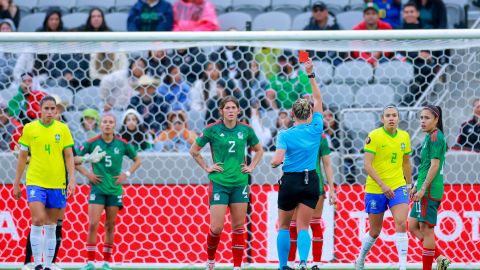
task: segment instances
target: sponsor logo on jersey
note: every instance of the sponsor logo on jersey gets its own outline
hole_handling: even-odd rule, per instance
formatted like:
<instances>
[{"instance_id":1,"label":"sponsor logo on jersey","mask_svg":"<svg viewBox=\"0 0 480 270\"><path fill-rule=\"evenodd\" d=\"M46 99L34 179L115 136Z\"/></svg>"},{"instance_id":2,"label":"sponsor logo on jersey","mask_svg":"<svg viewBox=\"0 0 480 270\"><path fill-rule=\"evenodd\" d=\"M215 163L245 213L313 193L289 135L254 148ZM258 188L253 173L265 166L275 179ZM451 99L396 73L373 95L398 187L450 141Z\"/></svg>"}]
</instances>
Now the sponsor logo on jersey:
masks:
<instances>
[{"instance_id":1,"label":"sponsor logo on jersey","mask_svg":"<svg viewBox=\"0 0 480 270\"><path fill-rule=\"evenodd\" d=\"M377 202L375 200L371 200L370 203L370 207L373 211L373 209L377 209Z\"/></svg>"},{"instance_id":2,"label":"sponsor logo on jersey","mask_svg":"<svg viewBox=\"0 0 480 270\"><path fill-rule=\"evenodd\" d=\"M114 149L114 153L117 154L119 154L119 150L116 146Z\"/></svg>"},{"instance_id":3,"label":"sponsor logo on jersey","mask_svg":"<svg viewBox=\"0 0 480 270\"><path fill-rule=\"evenodd\" d=\"M405 143L401 143L401 150L404 151L405 151Z\"/></svg>"},{"instance_id":4,"label":"sponsor logo on jersey","mask_svg":"<svg viewBox=\"0 0 480 270\"><path fill-rule=\"evenodd\" d=\"M238 139L243 139L243 137L244 137L242 132L239 132L237 133Z\"/></svg>"},{"instance_id":5,"label":"sponsor logo on jersey","mask_svg":"<svg viewBox=\"0 0 480 270\"><path fill-rule=\"evenodd\" d=\"M220 199L220 194L219 193L215 193L214 196L214 201L219 201Z\"/></svg>"},{"instance_id":6,"label":"sponsor logo on jersey","mask_svg":"<svg viewBox=\"0 0 480 270\"><path fill-rule=\"evenodd\" d=\"M56 142L59 142L61 137L60 138L60 134L55 134L55 138Z\"/></svg>"}]
</instances>

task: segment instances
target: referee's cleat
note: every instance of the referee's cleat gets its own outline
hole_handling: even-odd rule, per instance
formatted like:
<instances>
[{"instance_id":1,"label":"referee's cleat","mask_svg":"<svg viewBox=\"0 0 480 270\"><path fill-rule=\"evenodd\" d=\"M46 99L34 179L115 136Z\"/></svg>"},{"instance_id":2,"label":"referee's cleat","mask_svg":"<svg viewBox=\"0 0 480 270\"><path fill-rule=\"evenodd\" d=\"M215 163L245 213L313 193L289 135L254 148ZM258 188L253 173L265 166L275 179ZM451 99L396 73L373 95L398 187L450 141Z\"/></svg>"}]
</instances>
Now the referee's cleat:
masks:
<instances>
[{"instance_id":1,"label":"referee's cleat","mask_svg":"<svg viewBox=\"0 0 480 270\"><path fill-rule=\"evenodd\" d=\"M442 255L441 255L436 258L437 265L437 270L446 270L449 266L451 263L451 261L446 257Z\"/></svg>"},{"instance_id":2,"label":"referee's cleat","mask_svg":"<svg viewBox=\"0 0 480 270\"><path fill-rule=\"evenodd\" d=\"M299 268L297 269L302 270L307 270L307 268L308 270L307 265L305 261L301 261L299 265Z\"/></svg>"},{"instance_id":3,"label":"referee's cleat","mask_svg":"<svg viewBox=\"0 0 480 270\"><path fill-rule=\"evenodd\" d=\"M295 269L288 266L284 266L281 270L295 270Z\"/></svg>"},{"instance_id":4,"label":"referee's cleat","mask_svg":"<svg viewBox=\"0 0 480 270\"><path fill-rule=\"evenodd\" d=\"M354 265L355 270L364 270L364 262L358 262L356 259Z\"/></svg>"}]
</instances>

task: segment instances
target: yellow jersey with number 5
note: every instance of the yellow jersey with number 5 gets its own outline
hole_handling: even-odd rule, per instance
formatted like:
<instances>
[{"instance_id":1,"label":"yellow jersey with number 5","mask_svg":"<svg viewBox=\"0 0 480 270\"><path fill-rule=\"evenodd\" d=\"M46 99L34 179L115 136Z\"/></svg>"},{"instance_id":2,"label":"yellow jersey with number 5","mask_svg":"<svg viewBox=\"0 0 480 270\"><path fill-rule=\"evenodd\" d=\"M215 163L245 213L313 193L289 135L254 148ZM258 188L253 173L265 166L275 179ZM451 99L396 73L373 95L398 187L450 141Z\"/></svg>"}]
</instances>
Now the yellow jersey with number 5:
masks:
<instances>
[{"instance_id":1,"label":"yellow jersey with number 5","mask_svg":"<svg viewBox=\"0 0 480 270\"><path fill-rule=\"evenodd\" d=\"M404 155L410 155L411 151L410 137L408 133L398 128L396 134L393 135L389 133L382 127L370 132L365 142L364 151L370 153L374 154L372 165L376 172L385 184L393 190L394 190L406 184L403 171L403 161ZM375 194L381 194L383 193L379 185L369 176L367 176L365 192Z\"/></svg>"},{"instance_id":2,"label":"yellow jersey with number 5","mask_svg":"<svg viewBox=\"0 0 480 270\"><path fill-rule=\"evenodd\" d=\"M40 120L36 120L25 125L22 135L19 140L19 144L24 147L28 147L30 154L30 162L28 165L26 177L26 184L30 186L37 186L45 188L58 189L62 189L66 188L66 171L63 150L74 145L73 139L70 131L67 125L55 120L49 125L44 125Z\"/></svg>"}]
</instances>

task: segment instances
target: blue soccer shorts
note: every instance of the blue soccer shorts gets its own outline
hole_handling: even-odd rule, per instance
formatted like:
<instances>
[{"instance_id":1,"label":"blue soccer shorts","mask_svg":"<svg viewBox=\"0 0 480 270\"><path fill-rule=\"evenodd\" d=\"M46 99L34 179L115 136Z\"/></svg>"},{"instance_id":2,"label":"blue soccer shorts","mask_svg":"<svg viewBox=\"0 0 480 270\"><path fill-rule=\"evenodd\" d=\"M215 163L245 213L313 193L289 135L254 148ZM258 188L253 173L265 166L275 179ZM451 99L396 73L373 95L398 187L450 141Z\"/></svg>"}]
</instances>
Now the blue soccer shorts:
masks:
<instances>
[{"instance_id":1,"label":"blue soccer shorts","mask_svg":"<svg viewBox=\"0 0 480 270\"><path fill-rule=\"evenodd\" d=\"M44 188L37 186L27 186L27 201L30 202L37 202L35 201L42 202L45 206L45 208L66 208L66 189L50 189Z\"/></svg>"},{"instance_id":2,"label":"blue soccer shorts","mask_svg":"<svg viewBox=\"0 0 480 270\"><path fill-rule=\"evenodd\" d=\"M394 190L394 198L388 199L385 194L376 194L366 193L365 198L365 209L366 213L371 214L375 214L384 213L387 209L399 204L408 204L409 202L408 194L406 186L402 186Z\"/></svg>"}]
</instances>

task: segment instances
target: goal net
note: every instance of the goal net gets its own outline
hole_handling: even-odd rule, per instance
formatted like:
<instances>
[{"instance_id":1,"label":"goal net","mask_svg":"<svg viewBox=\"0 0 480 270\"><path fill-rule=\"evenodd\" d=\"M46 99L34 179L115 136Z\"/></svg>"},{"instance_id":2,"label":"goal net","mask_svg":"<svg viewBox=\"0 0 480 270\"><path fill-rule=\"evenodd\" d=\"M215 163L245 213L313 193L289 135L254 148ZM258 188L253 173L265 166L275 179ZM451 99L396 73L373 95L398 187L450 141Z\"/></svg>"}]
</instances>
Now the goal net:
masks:
<instances>
[{"instance_id":1,"label":"goal net","mask_svg":"<svg viewBox=\"0 0 480 270\"><path fill-rule=\"evenodd\" d=\"M207 176L189 155L188 148L205 126L219 118L217 103L222 96L233 95L239 99L242 112L240 118L254 128L267 154L250 177L251 201L245 226L247 243L244 264L275 268L277 257L275 240L277 232L277 182L282 170L269 167L277 134L289 125L289 110L293 101L300 97L309 98L311 90L302 67L297 58L299 50L307 50L314 62L325 105L325 132L330 146L338 201L334 207L325 202L323 214L324 242L322 260L334 267L351 267L359 251L361 237L368 229L364 203L363 141L370 130L380 126L380 112L387 104L396 104L400 110L400 127L410 133L412 140L414 175L419 164L419 152L424 136L420 130L418 111L426 102L443 107L445 132L450 149L447 153L445 169L445 197L441 205L435 232L440 248L458 266L478 266L480 255L480 148L478 123L463 123L473 118L475 107L479 114L480 105L471 103L480 96L479 70L480 32L464 30L442 31L349 31L322 33L308 32L132 33L56 33L2 34L0 40L0 196L0 265L19 265L24 259L24 249L30 225L30 216L23 186L23 198L17 201L12 196L16 159L12 152L22 126L38 117L35 98L47 94L54 95L63 111L62 118L70 127L77 147L99 132L98 116L107 111L117 116L117 134L132 143L140 153L143 165L124 185L124 207L117 220L113 262L136 266L192 267L206 262L206 235L209 229L208 200L209 191ZM58 259L59 265L84 263L86 259L87 214L89 187L85 178L77 174L78 191L68 202L63 225L64 233ZM382 234L367 258L367 263L393 267L398 260L393 238L395 226L388 211ZM217 262L227 264L232 261L229 220L227 221L218 250ZM411 236L408 263L416 265L421 262L421 245ZM103 245L104 229L100 225L98 251ZM211 161L208 149L204 149L203 156Z\"/></svg>"}]
</instances>

